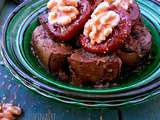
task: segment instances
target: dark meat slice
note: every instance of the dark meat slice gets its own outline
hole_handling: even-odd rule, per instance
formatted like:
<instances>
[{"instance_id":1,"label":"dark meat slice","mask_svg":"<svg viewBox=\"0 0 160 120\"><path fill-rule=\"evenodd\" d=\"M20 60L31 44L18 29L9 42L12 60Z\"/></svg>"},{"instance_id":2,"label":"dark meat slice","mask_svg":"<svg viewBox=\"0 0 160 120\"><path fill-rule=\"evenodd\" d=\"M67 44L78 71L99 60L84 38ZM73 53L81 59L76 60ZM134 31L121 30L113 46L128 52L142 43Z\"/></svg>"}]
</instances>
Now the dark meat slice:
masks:
<instances>
[{"instance_id":1,"label":"dark meat slice","mask_svg":"<svg viewBox=\"0 0 160 120\"><path fill-rule=\"evenodd\" d=\"M131 23L130 14L129 16L128 12L121 8L116 8L116 10L113 6L113 8L108 8L110 11L110 9L114 9L115 12L119 14L120 18L120 22L117 27L114 28L112 34L111 34L107 37L105 41L99 44L91 45L90 40L89 38L84 35L80 35L80 42L83 48L87 51L94 53L101 54L105 54L109 52L113 52L114 51L121 46L124 42L124 41L130 33L131 31Z\"/></svg>"},{"instance_id":2,"label":"dark meat slice","mask_svg":"<svg viewBox=\"0 0 160 120\"><path fill-rule=\"evenodd\" d=\"M47 68L48 68L48 64L50 56L52 52L52 50L56 45L49 37L47 33L42 26L38 26L33 32L32 37L32 45L33 51L35 54L39 59L43 65Z\"/></svg>"},{"instance_id":3,"label":"dark meat slice","mask_svg":"<svg viewBox=\"0 0 160 120\"><path fill-rule=\"evenodd\" d=\"M139 55L138 56L142 57L146 55L150 51L152 43L152 38L150 33L148 29L149 28L147 28L142 24L144 23L138 23L140 24L136 24L132 29L131 36L133 37L130 37L127 41L126 39L125 48L135 52Z\"/></svg>"},{"instance_id":4,"label":"dark meat slice","mask_svg":"<svg viewBox=\"0 0 160 120\"><path fill-rule=\"evenodd\" d=\"M131 34L125 42L123 46L122 45L122 49L118 52L121 59L122 59L123 63L125 63L129 65L136 65L134 64L140 60L140 58L141 58L147 55L150 51L152 43L152 40L151 35L149 31L143 24L143 23L138 22L140 23L138 23L133 26Z\"/></svg>"},{"instance_id":5,"label":"dark meat slice","mask_svg":"<svg viewBox=\"0 0 160 120\"><path fill-rule=\"evenodd\" d=\"M53 73L59 74L58 75L61 80L66 80L70 79L66 76L66 74L69 75L69 67L67 59L67 57L71 55L72 51L72 50L71 46L67 46L63 44L60 44L54 48L53 49L53 50L50 57L49 62L49 70Z\"/></svg>"},{"instance_id":6,"label":"dark meat slice","mask_svg":"<svg viewBox=\"0 0 160 120\"><path fill-rule=\"evenodd\" d=\"M134 4L131 4L128 10L128 11L130 15L130 17L132 21L132 25L133 25L140 20L140 10L136 2L132 3Z\"/></svg>"},{"instance_id":7,"label":"dark meat slice","mask_svg":"<svg viewBox=\"0 0 160 120\"><path fill-rule=\"evenodd\" d=\"M51 39L50 38L45 30L42 26L38 26L34 31L32 37L32 45L33 51L43 65L51 72L59 76L63 79L67 79L68 77L65 70L67 69L67 58L72 52L72 47L70 45L66 45L61 43L56 43ZM64 68L65 65L65 69Z\"/></svg>"},{"instance_id":8,"label":"dark meat slice","mask_svg":"<svg viewBox=\"0 0 160 120\"><path fill-rule=\"evenodd\" d=\"M122 61L126 66L126 64L130 66L135 66L137 62L138 63L140 59L140 58L136 52L128 52L120 50L117 51L119 57L120 57Z\"/></svg>"},{"instance_id":9,"label":"dark meat slice","mask_svg":"<svg viewBox=\"0 0 160 120\"><path fill-rule=\"evenodd\" d=\"M114 55L99 56L95 54L89 53L82 49L78 49L80 50L76 50L68 59L70 66L72 76L73 84L75 85L79 85L83 84L87 82L88 83L92 83L94 84L98 82L100 83L101 81L102 83L105 82L115 80L118 76L121 70L121 67L122 63L120 58Z\"/></svg>"},{"instance_id":10,"label":"dark meat slice","mask_svg":"<svg viewBox=\"0 0 160 120\"><path fill-rule=\"evenodd\" d=\"M78 3L78 7L80 14L77 19L70 24L65 26L60 25L56 24L53 25L49 23L47 23L48 21L47 15L43 15L39 17L40 22L44 27L46 29L50 36L56 40L65 41L71 40L74 37L83 29L84 25L89 18L91 13L91 6L89 2L90 1L84 0L80 0Z\"/></svg>"}]
</instances>

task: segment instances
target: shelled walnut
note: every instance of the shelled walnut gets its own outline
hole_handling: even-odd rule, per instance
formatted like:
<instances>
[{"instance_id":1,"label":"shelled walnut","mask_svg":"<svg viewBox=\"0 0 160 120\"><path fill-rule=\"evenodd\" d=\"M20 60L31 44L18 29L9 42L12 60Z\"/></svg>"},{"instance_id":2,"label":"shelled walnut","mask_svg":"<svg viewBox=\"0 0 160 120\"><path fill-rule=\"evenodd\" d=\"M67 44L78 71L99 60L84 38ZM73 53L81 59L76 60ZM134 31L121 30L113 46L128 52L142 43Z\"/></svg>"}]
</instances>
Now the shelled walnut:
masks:
<instances>
[{"instance_id":1,"label":"shelled walnut","mask_svg":"<svg viewBox=\"0 0 160 120\"><path fill-rule=\"evenodd\" d=\"M17 117L21 115L22 111L20 107L15 106L11 104L0 104L0 120L16 120Z\"/></svg>"}]
</instances>

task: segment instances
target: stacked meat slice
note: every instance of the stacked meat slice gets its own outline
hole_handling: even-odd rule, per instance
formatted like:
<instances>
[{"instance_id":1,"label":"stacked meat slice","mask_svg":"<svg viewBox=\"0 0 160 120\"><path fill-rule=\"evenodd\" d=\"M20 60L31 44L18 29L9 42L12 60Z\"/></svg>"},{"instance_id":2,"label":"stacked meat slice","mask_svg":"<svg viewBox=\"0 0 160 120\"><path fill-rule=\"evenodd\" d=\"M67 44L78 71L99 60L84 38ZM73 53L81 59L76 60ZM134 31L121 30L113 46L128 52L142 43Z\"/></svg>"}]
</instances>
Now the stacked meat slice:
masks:
<instances>
[{"instance_id":1,"label":"stacked meat slice","mask_svg":"<svg viewBox=\"0 0 160 120\"><path fill-rule=\"evenodd\" d=\"M67 61L67 57L71 55L72 51L72 47L70 45L66 45L62 43L57 43L52 40L49 36L45 29L41 26L38 26L34 31L32 37L32 45L33 51L34 53L42 64L51 72L57 75L63 80L68 80L69 78L68 74L68 70L65 68L68 68L66 61Z\"/></svg>"},{"instance_id":2,"label":"stacked meat slice","mask_svg":"<svg viewBox=\"0 0 160 120\"><path fill-rule=\"evenodd\" d=\"M127 39L123 46L119 49L117 53L118 53L119 57L122 59L123 63L131 66L135 65L139 60L147 55L150 51L152 43L151 36L151 35L148 29L139 21L140 22L138 22L132 27L132 31L130 35Z\"/></svg>"},{"instance_id":3,"label":"stacked meat slice","mask_svg":"<svg viewBox=\"0 0 160 120\"><path fill-rule=\"evenodd\" d=\"M118 78L122 68L124 64L132 66L149 53L152 44L150 32L148 30L143 24L140 19L140 12L138 7L136 3L133 3L129 8L128 12L132 21L132 26L131 33L120 48L111 53L105 54L96 54L88 52L82 48L74 49L77 48L68 42L61 43L55 38L48 31L48 29L53 27L52 25L48 24L47 15L43 15L39 17L39 20L42 25L39 26L34 30L32 38L32 45L33 51L38 58L41 63L52 73L58 76L62 80L69 81L75 85L79 86L88 83L96 84L99 83L104 83L112 81ZM76 42L75 38L73 36L69 36L69 39ZM65 36L57 36L62 38L66 36L71 33L65 32ZM48 28L46 28L46 24ZM68 36L67 39L68 41Z\"/></svg>"},{"instance_id":4,"label":"stacked meat slice","mask_svg":"<svg viewBox=\"0 0 160 120\"><path fill-rule=\"evenodd\" d=\"M72 73L71 71L72 75L73 84L79 85L87 83L104 83L108 81L111 81L117 78L118 75L120 74L122 62L120 58L113 54L114 55L102 55L100 56L95 54L89 53L83 50L84 49L78 49L80 50L75 50L73 54L68 58L69 63L71 67ZM98 81L100 82L97 82Z\"/></svg>"}]
</instances>

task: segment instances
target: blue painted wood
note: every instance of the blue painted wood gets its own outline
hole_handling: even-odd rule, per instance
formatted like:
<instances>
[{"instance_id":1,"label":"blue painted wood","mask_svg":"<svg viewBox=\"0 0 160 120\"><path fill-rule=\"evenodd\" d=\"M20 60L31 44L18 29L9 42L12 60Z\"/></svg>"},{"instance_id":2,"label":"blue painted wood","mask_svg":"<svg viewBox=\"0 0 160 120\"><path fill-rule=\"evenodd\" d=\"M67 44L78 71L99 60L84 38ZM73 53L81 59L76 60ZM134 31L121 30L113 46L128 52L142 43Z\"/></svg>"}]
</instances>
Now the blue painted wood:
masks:
<instances>
[{"instance_id":1,"label":"blue painted wood","mask_svg":"<svg viewBox=\"0 0 160 120\"><path fill-rule=\"evenodd\" d=\"M160 120L160 96L156 96L158 97L155 97L151 100L147 102L134 106L129 107L121 109L122 119L123 120Z\"/></svg>"},{"instance_id":2,"label":"blue painted wood","mask_svg":"<svg viewBox=\"0 0 160 120\"><path fill-rule=\"evenodd\" d=\"M19 83L19 81L14 78L6 67L0 61L0 103L12 103L21 106L24 112L20 119L21 120L66 120L64 119L73 120L118 120L118 115L116 110L96 110L80 108L73 106L72 106L65 104L46 98L31 91ZM0 19L1 23L0 27L2 28L2 25L5 21L9 13L15 8L16 4L12 3L13 2L8 2L4 7L0 14L1 18ZM2 59L0 55L0 60Z\"/></svg>"},{"instance_id":3,"label":"blue painted wood","mask_svg":"<svg viewBox=\"0 0 160 120\"><path fill-rule=\"evenodd\" d=\"M4 65L0 65L0 101L3 103L12 103L18 105L22 107L24 112L23 116L20 118L23 120L66 120L64 119L74 120L118 120L117 110L96 110L81 108L76 107L61 103L58 102L44 97L36 93L32 92L19 83L19 81L14 78L13 77L9 72Z\"/></svg>"}]
</instances>

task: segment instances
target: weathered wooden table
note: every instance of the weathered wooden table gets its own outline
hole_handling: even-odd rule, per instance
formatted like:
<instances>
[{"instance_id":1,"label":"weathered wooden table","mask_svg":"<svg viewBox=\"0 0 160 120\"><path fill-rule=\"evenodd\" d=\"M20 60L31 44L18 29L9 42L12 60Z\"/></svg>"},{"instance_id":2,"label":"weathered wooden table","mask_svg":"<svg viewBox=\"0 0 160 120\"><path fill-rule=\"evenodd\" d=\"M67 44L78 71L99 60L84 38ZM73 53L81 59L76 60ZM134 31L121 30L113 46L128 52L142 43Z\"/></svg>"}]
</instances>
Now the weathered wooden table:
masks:
<instances>
[{"instance_id":1,"label":"weathered wooden table","mask_svg":"<svg viewBox=\"0 0 160 120\"><path fill-rule=\"evenodd\" d=\"M160 96L155 97L151 100L147 102L138 105L125 108L109 110L96 110L80 108L68 105L49 99L48 99L29 90L19 83L19 81L14 78L10 73L8 69L4 66L2 62L0 62L0 102L9 103L13 103L22 107L24 112L20 119L21 120L160 120ZM17 6L16 4L11 2L12 1L7 1L3 7L0 11L0 36L1 38L1 33L2 27L9 13ZM1 5L4 0L0 0ZM0 60L2 60L2 58L0 55Z\"/></svg>"}]
</instances>

